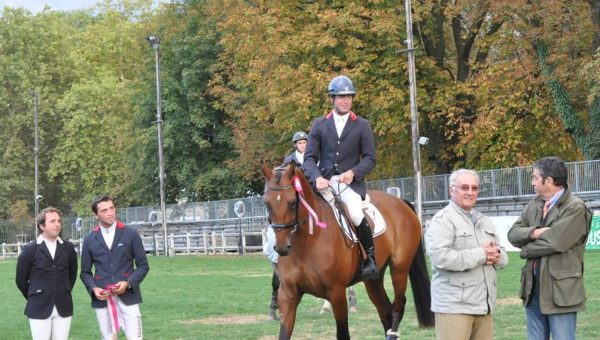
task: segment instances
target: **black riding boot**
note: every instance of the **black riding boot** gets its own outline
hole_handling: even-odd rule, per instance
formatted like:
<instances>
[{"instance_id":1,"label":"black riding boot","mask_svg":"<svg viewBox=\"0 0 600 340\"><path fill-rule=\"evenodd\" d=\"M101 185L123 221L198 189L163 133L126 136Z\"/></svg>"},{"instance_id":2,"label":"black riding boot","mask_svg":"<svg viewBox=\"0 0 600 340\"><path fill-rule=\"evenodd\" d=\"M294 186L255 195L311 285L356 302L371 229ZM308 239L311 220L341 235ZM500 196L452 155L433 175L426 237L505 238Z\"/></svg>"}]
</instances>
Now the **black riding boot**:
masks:
<instances>
[{"instance_id":1,"label":"black riding boot","mask_svg":"<svg viewBox=\"0 0 600 340\"><path fill-rule=\"evenodd\" d=\"M363 261L362 266L362 278L365 280L373 280L378 279L379 275L375 259L375 252L373 242L373 238L371 230L366 218L363 219L358 227L358 235L361 242L366 252L367 258Z\"/></svg>"}]
</instances>

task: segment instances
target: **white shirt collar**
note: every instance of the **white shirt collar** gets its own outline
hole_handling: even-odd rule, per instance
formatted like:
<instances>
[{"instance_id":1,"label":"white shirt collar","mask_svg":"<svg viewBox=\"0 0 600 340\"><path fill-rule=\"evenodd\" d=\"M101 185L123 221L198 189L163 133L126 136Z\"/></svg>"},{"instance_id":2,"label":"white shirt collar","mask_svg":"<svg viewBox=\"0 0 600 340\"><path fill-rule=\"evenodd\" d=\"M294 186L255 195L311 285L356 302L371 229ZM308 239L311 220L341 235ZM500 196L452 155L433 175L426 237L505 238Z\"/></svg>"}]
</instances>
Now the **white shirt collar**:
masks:
<instances>
[{"instance_id":1,"label":"white shirt collar","mask_svg":"<svg viewBox=\"0 0 600 340\"><path fill-rule=\"evenodd\" d=\"M100 228L102 232L102 233L106 234L110 234L115 232L116 226L116 222L114 222L111 226L107 228L101 225L100 224Z\"/></svg>"},{"instance_id":2,"label":"white shirt collar","mask_svg":"<svg viewBox=\"0 0 600 340\"><path fill-rule=\"evenodd\" d=\"M39 234L37 238L36 237L36 242L38 245L45 241L52 242L52 241L47 240L41 235L43 234ZM63 243L63 240L59 237L57 237L57 241L61 244Z\"/></svg>"},{"instance_id":3,"label":"white shirt collar","mask_svg":"<svg viewBox=\"0 0 600 340\"><path fill-rule=\"evenodd\" d=\"M300 153L300 152L296 150L295 153L296 158L301 165L303 164L303 153Z\"/></svg>"},{"instance_id":4,"label":"white shirt collar","mask_svg":"<svg viewBox=\"0 0 600 340\"><path fill-rule=\"evenodd\" d=\"M348 113L341 115L337 113L334 113L334 117L336 122L342 123L346 123L348 119L349 115L349 113Z\"/></svg>"}]
</instances>

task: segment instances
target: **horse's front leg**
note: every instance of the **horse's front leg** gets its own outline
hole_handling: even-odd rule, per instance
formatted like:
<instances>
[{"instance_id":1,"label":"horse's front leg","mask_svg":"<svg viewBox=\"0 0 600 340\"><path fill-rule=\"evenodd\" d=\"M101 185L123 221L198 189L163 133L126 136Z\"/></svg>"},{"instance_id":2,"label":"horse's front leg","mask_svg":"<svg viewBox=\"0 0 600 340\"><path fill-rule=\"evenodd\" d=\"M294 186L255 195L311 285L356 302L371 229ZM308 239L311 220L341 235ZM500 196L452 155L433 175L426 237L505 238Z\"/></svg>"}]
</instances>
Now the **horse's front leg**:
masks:
<instances>
[{"instance_id":1,"label":"horse's front leg","mask_svg":"<svg viewBox=\"0 0 600 340\"><path fill-rule=\"evenodd\" d=\"M280 325L279 340L290 340L294 328L297 308L302 298L302 294L295 288L290 288L281 286L279 290L278 297L278 301L280 313Z\"/></svg>"},{"instance_id":2,"label":"horse's front leg","mask_svg":"<svg viewBox=\"0 0 600 340\"><path fill-rule=\"evenodd\" d=\"M330 294L330 300L336 322L337 332L336 330L337 340L343 340L350 339L349 331L348 318L348 309L345 291L343 287L340 289L336 290Z\"/></svg>"}]
</instances>

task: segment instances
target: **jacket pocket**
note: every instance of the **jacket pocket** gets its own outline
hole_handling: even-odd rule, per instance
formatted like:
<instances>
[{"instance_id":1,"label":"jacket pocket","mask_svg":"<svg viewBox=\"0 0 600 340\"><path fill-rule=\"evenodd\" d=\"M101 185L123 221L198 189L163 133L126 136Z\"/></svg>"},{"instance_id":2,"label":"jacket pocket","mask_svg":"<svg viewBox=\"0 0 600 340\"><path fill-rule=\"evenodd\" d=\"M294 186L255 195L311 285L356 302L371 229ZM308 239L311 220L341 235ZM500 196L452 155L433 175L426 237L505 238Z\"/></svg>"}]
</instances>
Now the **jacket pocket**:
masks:
<instances>
[{"instance_id":1,"label":"jacket pocket","mask_svg":"<svg viewBox=\"0 0 600 340\"><path fill-rule=\"evenodd\" d=\"M555 304L560 307L569 307L579 305L585 301L585 295L581 273L580 271L564 270L558 270L552 271L551 269L550 273L553 279L552 282L553 299Z\"/></svg>"},{"instance_id":2,"label":"jacket pocket","mask_svg":"<svg viewBox=\"0 0 600 340\"><path fill-rule=\"evenodd\" d=\"M485 301L484 290L481 285L482 281L472 277L457 277L455 278L449 278L448 282L452 286L455 291L460 292L460 297L459 302Z\"/></svg>"},{"instance_id":3,"label":"jacket pocket","mask_svg":"<svg viewBox=\"0 0 600 340\"><path fill-rule=\"evenodd\" d=\"M43 289L41 288L33 287L29 287L28 292L28 297L29 297L43 293Z\"/></svg>"},{"instance_id":4,"label":"jacket pocket","mask_svg":"<svg viewBox=\"0 0 600 340\"><path fill-rule=\"evenodd\" d=\"M528 289L527 284L527 264L526 264L522 267L521 271L520 284L520 290L519 294L521 299L526 302L527 297L527 293Z\"/></svg>"},{"instance_id":5,"label":"jacket pocket","mask_svg":"<svg viewBox=\"0 0 600 340\"><path fill-rule=\"evenodd\" d=\"M457 230L456 234L455 235L453 248L459 250L470 248L472 248L476 246L475 236L472 230Z\"/></svg>"}]
</instances>

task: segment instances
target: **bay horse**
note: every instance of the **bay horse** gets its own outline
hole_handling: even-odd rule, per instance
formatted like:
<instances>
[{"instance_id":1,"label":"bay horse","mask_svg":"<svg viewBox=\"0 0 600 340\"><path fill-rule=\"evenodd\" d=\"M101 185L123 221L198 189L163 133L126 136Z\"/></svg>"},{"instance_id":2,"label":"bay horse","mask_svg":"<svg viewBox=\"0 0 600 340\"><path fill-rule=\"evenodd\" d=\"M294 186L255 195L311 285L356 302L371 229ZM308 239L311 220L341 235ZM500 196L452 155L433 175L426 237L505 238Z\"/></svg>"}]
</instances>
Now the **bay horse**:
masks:
<instances>
[{"instance_id":1,"label":"bay horse","mask_svg":"<svg viewBox=\"0 0 600 340\"><path fill-rule=\"evenodd\" d=\"M358 247L343 234L330 206L321 196L314 193L310 184L301 171L293 163L272 169L263 164L262 172L266 180L263 200L267 208L269 218L276 235L275 249L280 255L278 262L280 281L278 300L280 311L280 340L290 339L294 328L297 308L305 293L331 301L336 322L336 339L350 339L345 288L361 281L361 265L362 257ZM368 296L376 308L387 340L399 338L398 328L405 312L407 280L410 275L419 326L430 327L434 324L433 314L430 310L430 283L421 242L421 225L413 209L401 199L379 191L369 191L370 200L384 216L387 227L384 233L374 239L379 276L377 280L363 280ZM389 265L395 299L391 302L385 290L383 281L385 270ZM314 222L320 220L327 226L311 228L310 215Z\"/></svg>"}]
</instances>

